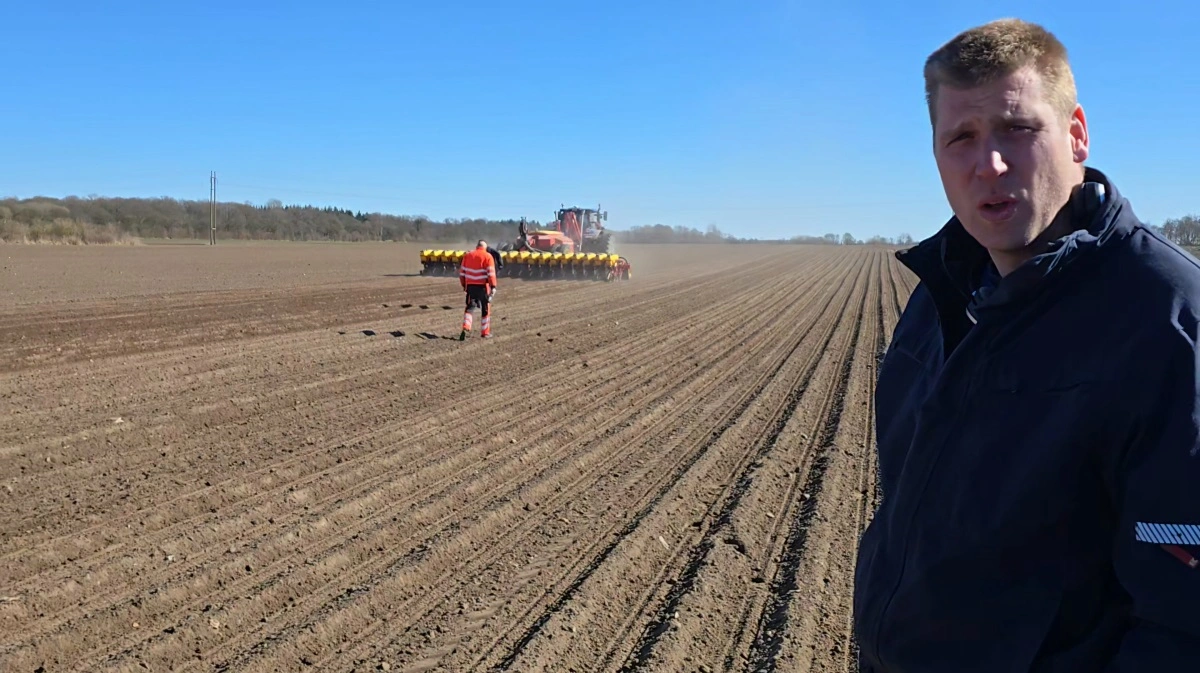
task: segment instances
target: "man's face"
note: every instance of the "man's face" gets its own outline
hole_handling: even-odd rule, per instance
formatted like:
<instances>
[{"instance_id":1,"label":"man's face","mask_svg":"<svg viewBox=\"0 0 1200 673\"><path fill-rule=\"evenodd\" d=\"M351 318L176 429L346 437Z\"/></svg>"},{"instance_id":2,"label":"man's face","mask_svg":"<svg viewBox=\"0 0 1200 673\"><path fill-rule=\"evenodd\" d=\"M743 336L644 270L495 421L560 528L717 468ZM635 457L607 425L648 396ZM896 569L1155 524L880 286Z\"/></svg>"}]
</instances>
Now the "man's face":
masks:
<instances>
[{"instance_id":1,"label":"man's face","mask_svg":"<svg viewBox=\"0 0 1200 673\"><path fill-rule=\"evenodd\" d=\"M965 90L942 87L937 95L934 146L936 162L949 203L966 230L991 253L1001 273L1007 273L1037 252L1039 247L1059 232L1043 235L1069 197L1072 188L1082 181L1082 164L1088 155L1088 137L1083 109L1077 105L1069 120L1056 111L1046 96L1040 74L1030 66L992 83Z\"/></svg>"}]
</instances>

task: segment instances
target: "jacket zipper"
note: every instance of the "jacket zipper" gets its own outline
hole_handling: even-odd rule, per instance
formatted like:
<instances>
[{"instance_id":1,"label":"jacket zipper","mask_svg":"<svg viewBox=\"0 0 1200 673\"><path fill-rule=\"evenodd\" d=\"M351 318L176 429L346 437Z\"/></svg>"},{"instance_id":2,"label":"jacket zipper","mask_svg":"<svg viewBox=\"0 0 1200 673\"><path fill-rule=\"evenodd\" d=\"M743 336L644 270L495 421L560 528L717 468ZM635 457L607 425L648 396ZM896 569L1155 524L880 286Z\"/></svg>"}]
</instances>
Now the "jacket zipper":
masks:
<instances>
[{"instance_id":1,"label":"jacket zipper","mask_svg":"<svg viewBox=\"0 0 1200 673\"><path fill-rule=\"evenodd\" d=\"M956 414L954 420L935 454L930 459L924 472L924 479L921 487L917 492L910 512L906 518L902 539L903 543L899 569L887 596L881 607L876 609L873 650L875 659L886 666L880 651L881 645L881 634L885 618L896 595L905 574L909 554L910 534L912 526L920 510L933 473L943 454L962 424L962 414ZM960 399L966 399L974 386L975 373L971 371ZM962 341L951 356L951 359L963 352L962 346L972 335L968 334ZM942 370L943 374L950 362L949 359Z\"/></svg>"}]
</instances>

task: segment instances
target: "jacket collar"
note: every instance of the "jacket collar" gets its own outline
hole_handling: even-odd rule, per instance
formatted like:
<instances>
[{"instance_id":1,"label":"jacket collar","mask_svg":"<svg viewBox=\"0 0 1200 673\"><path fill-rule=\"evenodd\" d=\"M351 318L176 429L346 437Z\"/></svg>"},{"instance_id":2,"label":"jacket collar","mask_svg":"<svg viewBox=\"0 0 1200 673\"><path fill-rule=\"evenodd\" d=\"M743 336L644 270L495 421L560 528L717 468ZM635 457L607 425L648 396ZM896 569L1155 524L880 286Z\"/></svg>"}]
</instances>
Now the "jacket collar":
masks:
<instances>
[{"instance_id":1,"label":"jacket collar","mask_svg":"<svg viewBox=\"0 0 1200 673\"><path fill-rule=\"evenodd\" d=\"M952 311L961 317L964 311L973 322L992 311L1030 294L1092 252L1128 236L1139 223L1128 202L1101 171L1090 167L1085 170L1084 182L1098 183L1104 187L1104 199L1101 205L1089 207L1080 194L1072 198L1069 208L1073 231L1051 243L1047 251L1032 258L993 285L979 286L991 264L989 254L965 229L957 217L953 217L935 234L911 248L897 252L896 257L925 283L944 318Z\"/></svg>"}]
</instances>

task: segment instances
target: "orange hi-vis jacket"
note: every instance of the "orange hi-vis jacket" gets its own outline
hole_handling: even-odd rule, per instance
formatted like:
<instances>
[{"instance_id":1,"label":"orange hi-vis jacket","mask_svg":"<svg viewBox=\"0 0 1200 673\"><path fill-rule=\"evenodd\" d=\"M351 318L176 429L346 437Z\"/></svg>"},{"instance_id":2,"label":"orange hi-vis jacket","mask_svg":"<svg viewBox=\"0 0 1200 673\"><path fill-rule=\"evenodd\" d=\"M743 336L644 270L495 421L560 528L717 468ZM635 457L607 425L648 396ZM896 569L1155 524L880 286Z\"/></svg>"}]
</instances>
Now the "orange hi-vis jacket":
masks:
<instances>
[{"instance_id":1,"label":"orange hi-vis jacket","mask_svg":"<svg viewBox=\"0 0 1200 673\"><path fill-rule=\"evenodd\" d=\"M459 269L460 283L465 290L468 285L486 285L491 289L497 286L496 278L495 262L493 258L485 248L477 248L464 255Z\"/></svg>"}]
</instances>

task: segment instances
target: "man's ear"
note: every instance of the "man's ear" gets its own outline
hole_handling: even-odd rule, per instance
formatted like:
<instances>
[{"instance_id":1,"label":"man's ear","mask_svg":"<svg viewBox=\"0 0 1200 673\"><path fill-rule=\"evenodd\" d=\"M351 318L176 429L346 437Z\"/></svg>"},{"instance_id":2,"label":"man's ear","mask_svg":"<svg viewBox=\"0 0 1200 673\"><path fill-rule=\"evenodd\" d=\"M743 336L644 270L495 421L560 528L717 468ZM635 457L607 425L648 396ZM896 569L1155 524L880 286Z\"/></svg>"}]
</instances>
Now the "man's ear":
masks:
<instances>
[{"instance_id":1,"label":"man's ear","mask_svg":"<svg viewBox=\"0 0 1200 673\"><path fill-rule=\"evenodd\" d=\"M1076 163L1083 164L1089 156L1089 137L1086 116L1082 106L1077 104L1068 121L1068 127L1073 157Z\"/></svg>"}]
</instances>

